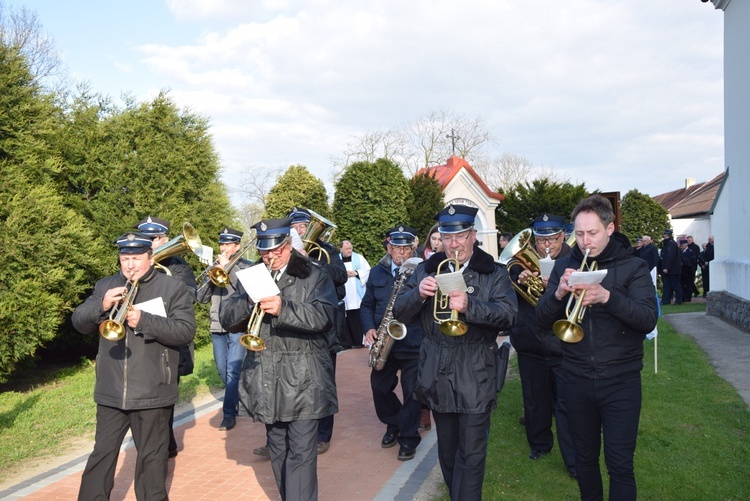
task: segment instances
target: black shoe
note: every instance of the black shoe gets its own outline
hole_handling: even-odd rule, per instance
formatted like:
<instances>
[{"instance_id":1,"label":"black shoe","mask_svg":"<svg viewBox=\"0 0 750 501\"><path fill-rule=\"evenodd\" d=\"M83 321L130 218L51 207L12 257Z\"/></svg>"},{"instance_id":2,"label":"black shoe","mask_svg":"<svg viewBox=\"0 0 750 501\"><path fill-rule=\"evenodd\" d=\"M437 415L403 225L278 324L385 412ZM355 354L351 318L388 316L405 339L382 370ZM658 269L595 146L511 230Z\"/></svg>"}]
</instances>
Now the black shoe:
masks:
<instances>
[{"instance_id":1,"label":"black shoe","mask_svg":"<svg viewBox=\"0 0 750 501\"><path fill-rule=\"evenodd\" d=\"M225 416L222 421L219 428L219 431L226 431L230 430L235 427L236 421L234 417L229 416Z\"/></svg>"},{"instance_id":2,"label":"black shoe","mask_svg":"<svg viewBox=\"0 0 750 501\"><path fill-rule=\"evenodd\" d=\"M381 448L388 448L392 447L396 445L396 441L398 434L397 432L393 432L387 431L384 435L381 442Z\"/></svg>"},{"instance_id":3,"label":"black shoe","mask_svg":"<svg viewBox=\"0 0 750 501\"><path fill-rule=\"evenodd\" d=\"M569 477L574 478L574 479L577 478L577 474L575 466L566 466Z\"/></svg>"},{"instance_id":4,"label":"black shoe","mask_svg":"<svg viewBox=\"0 0 750 501\"><path fill-rule=\"evenodd\" d=\"M518 421L519 425L524 426L525 426L525 415L521 415L518 419Z\"/></svg>"},{"instance_id":5,"label":"black shoe","mask_svg":"<svg viewBox=\"0 0 750 501\"><path fill-rule=\"evenodd\" d=\"M401 445L399 449L398 460L403 461L407 461L413 459L415 455L415 448L411 447L407 445Z\"/></svg>"},{"instance_id":6,"label":"black shoe","mask_svg":"<svg viewBox=\"0 0 750 501\"><path fill-rule=\"evenodd\" d=\"M534 460L540 459L541 458L549 454L551 452L549 451L534 450L529 456L529 459Z\"/></svg>"}]
</instances>

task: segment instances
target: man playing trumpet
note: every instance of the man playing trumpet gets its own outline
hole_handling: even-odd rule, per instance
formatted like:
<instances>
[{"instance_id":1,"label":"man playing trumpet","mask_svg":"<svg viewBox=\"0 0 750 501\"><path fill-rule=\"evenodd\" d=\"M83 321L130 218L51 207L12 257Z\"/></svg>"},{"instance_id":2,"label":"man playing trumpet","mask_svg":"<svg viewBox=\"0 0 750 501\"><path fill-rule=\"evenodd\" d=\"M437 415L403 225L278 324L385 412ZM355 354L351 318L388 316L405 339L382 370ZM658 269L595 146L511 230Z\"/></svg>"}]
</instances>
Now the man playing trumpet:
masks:
<instances>
[{"instance_id":1,"label":"man playing trumpet","mask_svg":"<svg viewBox=\"0 0 750 501\"><path fill-rule=\"evenodd\" d=\"M657 324L658 310L647 262L632 255L631 243L625 236L615 231L613 210L609 201L599 195L592 195L579 203L571 214L577 243L570 256L557 260L546 289L537 307L537 319L542 328L550 329L555 321L570 317L567 323L579 324L585 336L580 342L562 344L562 367L565 380L564 389L568 412L569 427L575 448L575 464L581 500L603 500L603 490L599 462L599 453L603 431L605 460L610 479L609 499L635 500L637 496L633 462L641 405L641 370L643 366L643 339ZM585 262L598 264L598 269L608 271L600 283L569 286L568 282L572 274ZM575 294L576 307L570 308L575 314L565 314L570 294Z\"/></svg>"},{"instance_id":2,"label":"man playing trumpet","mask_svg":"<svg viewBox=\"0 0 750 501\"><path fill-rule=\"evenodd\" d=\"M329 340L328 333L334 322L337 303L335 287L326 271L313 265L309 259L292 248L289 218L262 220L253 226L257 234L256 244L264 264L276 279L280 294L259 299L256 306L240 282L237 289L222 305L220 316L222 326L229 332L242 331L253 317L262 317L257 335L266 348L259 351L247 351L240 378L240 412L266 424L268 450L281 499L317 499L317 447L318 419L338 412L338 406L332 361L328 352Z\"/></svg>"},{"instance_id":3,"label":"man playing trumpet","mask_svg":"<svg viewBox=\"0 0 750 501\"><path fill-rule=\"evenodd\" d=\"M166 480L168 467L169 425L170 414L179 397L177 383L178 347L193 341L196 329L192 297L187 287L177 280L155 270L150 237L139 233L127 233L117 239L121 272L98 281L91 296L72 313L73 326L83 334L95 333L126 292L126 284L138 281L137 292L124 320L124 337L116 342L101 338L99 342L94 399L97 404L95 445L82 475L79 500L109 499L113 486L119 450L127 431L131 430L137 453L134 488L138 500L167 499ZM146 312L146 302L153 306Z\"/></svg>"},{"instance_id":4,"label":"man playing trumpet","mask_svg":"<svg viewBox=\"0 0 750 501\"><path fill-rule=\"evenodd\" d=\"M222 328L219 318L219 313L221 302L232 294L237 286L237 270L250 266L251 262L240 258L233 267L228 271L229 283L226 287L220 287L214 284L208 275L198 288L197 301L201 303L211 302L209 314L211 338L215 365L225 386L225 392L223 404L223 418L219 427L219 431L228 431L235 427L238 410L238 397L239 377L246 350L238 341L244 332L228 332ZM243 232L226 227L218 235L220 252L215 265L225 269L235 255L240 251Z\"/></svg>"},{"instance_id":5,"label":"man playing trumpet","mask_svg":"<svg viewBox=\"0 0 750 501\"><path fill-rule=\"evenodd\" d=\"M394 305L394 317L405 325L420 320L425 335L420 351L418 378L415 396L432 409L437 432L439 459L443 476L453 500L481 500L491 413L497 403L497 334L512 327L517 313L517 300L506 271L488 254L478 247L474 221L478 209L462 205L451 204L436 215L444 251L435 254L419 266L401 290ZM448 308L456 312L467 329L463 335L451 336L444 334L435 320L434 301L440 301L435 275L447 257L454 261L447 266L448 271L461 273L467 287L465 291L450 292Z\"/></svg>"},{"instance_id":6,"label":"man playing trumpet","mask_svg":"<svg viewBox=\"0 0 750 501\"><path fill-rule=\"evenodd\" d=\"M517 323L510 330L511 343L517 352L518 365L522 386L525 431L530 450L529 458L535 460L547 455L553 447L552 418L555 417L558 442L563 460L569 475L575 477L575 454L569 431L562 378L561 341L548 330L541 329L536 320L535 307L526 300L522 294L518 293L519 310ZM564 238L564 217L544 214L534 219L532 226L534 251L542 258L548 257L555 260L568 256L571 251ZM523 288L530 276L539 276L540 272L519 266L510 265L509 277ZM546 287L547 277L539 277Z\"/></svg>"}]
</instances>

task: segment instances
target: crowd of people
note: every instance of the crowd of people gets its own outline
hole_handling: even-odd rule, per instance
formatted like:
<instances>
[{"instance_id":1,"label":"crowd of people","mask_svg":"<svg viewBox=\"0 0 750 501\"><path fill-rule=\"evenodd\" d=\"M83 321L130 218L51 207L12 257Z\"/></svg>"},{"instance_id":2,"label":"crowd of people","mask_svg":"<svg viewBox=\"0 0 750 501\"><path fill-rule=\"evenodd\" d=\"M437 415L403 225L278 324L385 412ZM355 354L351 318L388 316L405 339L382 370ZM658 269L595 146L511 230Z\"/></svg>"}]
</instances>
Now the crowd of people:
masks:
<instances>
[{"instance_id":1,"label":"crowd of people","mask_svg":"<svg viewBox=\"0 0 750 501\"><path fill-rule=\"evenodd\" d=\"M477 208L451 203L433 217L436 222L419 247L417 231L402 222L384 231L384 255L372 266L347 238L336 248L320 234L309 235L313 211L295 206L285 218L265 219L253 224L256 240L243 246L243 232L225 226L218 234L219 254L197 283L189 265L177 255L160 252L168 243L169 222L150 215L116 240L121 271L98 281L90 297L73 312L73 324L81 333L101 332L94 397L97 407L95 445L82 476L79 499L108 499L114 485L116 460L125 434L131 429L137 452L135 491L138 499L167 499L166 479L168 460L178 455L172 425L180 377L192 372L192 345L196 330L194 302L209 303L209 328L216 368L225 388L220 432L231 432L239 415L264 424L267 439L252 452L269 458L281 499L317 499L317 457L329 451L338 405L335 358L342 349L370 349L370 385L374 413L383 424L382 448L398 447L397 461L413 460L423 432L435 423L440 469L452 500L481 499L491 417L507 369L507 350L500 349L505 335L516 350L522 390L523 424L532 462L546 457L558 443L566 473L577 481L582 499L604 499L599 463L602 440L611 499L637 499L633 461L641 406L641 378L644 336L655 328L658 315L657 274L663 279L662 304L681 303L700 293L695 287L696 271L701 270L704 297L709 290L709 264L713 257L713 237L699 251L689 235L675 243L672 230L665 230L661 251L646 234L632 248L629 239L615 230L611 203L597 194L580 201L569 217L539 213L521 239L508 233L499 235L500 249L523 242L525 256L501 263L481 249L474 224ZM574 273L606 269L599 279L576 282ZM255 263L242 257L251 249L259 255ZM581 331L573 341L561 329Z\"/></svg>"}]
</instances>

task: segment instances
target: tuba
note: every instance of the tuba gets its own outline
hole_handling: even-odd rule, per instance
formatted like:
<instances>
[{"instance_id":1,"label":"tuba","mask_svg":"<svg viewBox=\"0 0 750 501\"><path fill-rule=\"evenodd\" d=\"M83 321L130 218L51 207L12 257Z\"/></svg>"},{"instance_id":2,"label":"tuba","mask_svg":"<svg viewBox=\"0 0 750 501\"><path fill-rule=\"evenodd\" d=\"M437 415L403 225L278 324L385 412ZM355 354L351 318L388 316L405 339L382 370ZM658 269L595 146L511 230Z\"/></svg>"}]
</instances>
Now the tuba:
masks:
<instances>
[{"instance_id":1,"label":"tuba","mask_svg":"<svg viewBox=\"0 0 750 501\"><path fill-rule=\"evenodd\" d=\"M583 339L584 333L580 325L584 317L585 311L581 304L585 295L585 289L578 296L576 301L575 294L571 293L566 308L566 319L556 321L553 325L553 333L561 340L568 343L578 343ZM595 262L587 267L586 262L590 249L586 249L584 255L581 266L578 271L596 271L599 263Z\"/></svg>"},{"instance_id":2,"label":"tuba","mask_svg":"<svg viewBox=\"0 0 750 501\"><path fill-rule=\"evenodd\" d=\"M539 274L540 270L539 258L534 247L532 239L533 235L532 230L527 228L516 234L503 250L499 259L499 263L507 266L509 272L513 266L520 266L524 270ZM530 275L526 280L524 286L512 280L513 288L530 304L535 307L546 289L541 278L537 275Z\"/></svg>"},{"instance_id":3,"label":"tuba","mask_svg":"<svg viewBox=\"0 0 750 501\"><path fill-rule=\"evenodd\" d=\"M125 320L128 312L132 306L136 295L138 291L138 278L134 281L128 281L125 286L128 290L119 303L115 304L112 308L108 319L100 323L99 328L99 333L104 339L115 342L121 340L126 334Z\"/></svg>"},{"instance_id":4,"label":"tuba","mask_svg":"<svg viewBox=\"0 0 750 501\"><path fill-rule=\"evenodd\" d=\"M310 213L311 219L304 236L300 236L304 244L304 249L307 253L309 257L330 263L330 257L327 251L317 243L318 238L322 238L326 241L330 241L333 232L337 226L312 210L308 209Z\"/></svg>"},{"instance_id":5,"label":"tuba","mask_svg":"<svg viewBox=\"0 0 750 501\"><path fill-rule=\"evenodd\" d=\"M183 233L155 249L153 255L154 261L158 267L168 275L172 275L167 268L159 264L159 262L172 256L180 254L189 250L199 257L200 257L203 249L201 240L193 226L186 221L183 225Z\"/></svg>"},{"instance_id":6,"label":"tuba","mask_svg":"<svg viewBox=\"0 0 750 501\"><path fill-rule=\"evenodd\" d=\"M433 299L433 315L435 322L439 324L440 331L447 336L454 337L462 336L468 331L468 327L466 323L458 319L458 310L448 310L449 304L449 296L438 290ZM442 273L442 268L448 266L452 263L456 271L461 267L458 258L458 252L456 252L455 258L447 258L440 262L437 267L436 276Z\"/></svg>"}]
</instances>

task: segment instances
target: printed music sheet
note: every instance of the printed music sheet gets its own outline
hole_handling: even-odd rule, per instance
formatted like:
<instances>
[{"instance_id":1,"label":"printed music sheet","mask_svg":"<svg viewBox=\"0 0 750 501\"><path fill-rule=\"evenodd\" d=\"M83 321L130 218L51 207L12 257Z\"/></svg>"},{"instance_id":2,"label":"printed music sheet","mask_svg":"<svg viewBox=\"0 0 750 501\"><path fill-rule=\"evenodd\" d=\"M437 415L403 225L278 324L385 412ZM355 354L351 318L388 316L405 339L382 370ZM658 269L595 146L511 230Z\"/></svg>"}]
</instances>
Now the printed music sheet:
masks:
<instances>
[{"instance_id":1,"label":"printed music sheet","mask_svg":"<svg viewBox=\"0 0 750 501\"><path fill-rule=\"evenodd\" d=\"M278 295L280 292L276 282L263 262L259 264L237 271L237 277L247 292L253 302L257 303L261 298Z\"/></svg>"},{"instance_id":2,"label":"printed music sheet","mask_svg":"<svg viewBox=\"0 0 750 501\"><path fill-rule=\"evenodd\" d=\"M450 273L443 273L435 276L439 288L442 293L447 295L454 291L463 292L467 291L467 287L464 280L463 275L461 271L457 271Z\"/></svg>"},{"instance_id":3,"label":"printed music sheet","mask_svg":"<svg viewBox=\"0 0 750 501\"><path fill-rule=\"evenodd\" d=\"M604 278L607 274L607 270L585 271L576 271L572 273L568 281L568 286L595 284L601 283Z\"/></svg>"},{"instance_id":4,"label":"printed music sheet","mask_svg":"<svg viewBox=\"0 0 750 501\"><path fill-rule=\"evenodd\" d=\"M166 318L167 316L166 310L164 304L163 297L159 297L150 300L135 304L133 306L145 312L158 316Z\"/></svg>"},{"instance_id":5,"label":"printed music sheet","mask_svg":"<svg viewBox=\"0 0 750 501\"><path fill-rule=\"evenodd\" d=\"M540 260L539 261L541 278L548 279L554 267L555 262L556 261L548 257Z\"/></svg>"}]
</instances>

